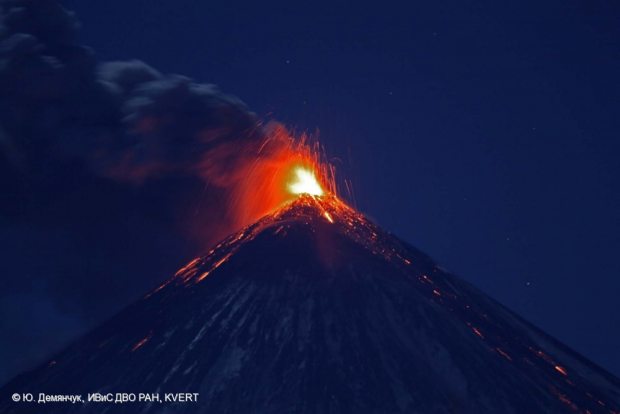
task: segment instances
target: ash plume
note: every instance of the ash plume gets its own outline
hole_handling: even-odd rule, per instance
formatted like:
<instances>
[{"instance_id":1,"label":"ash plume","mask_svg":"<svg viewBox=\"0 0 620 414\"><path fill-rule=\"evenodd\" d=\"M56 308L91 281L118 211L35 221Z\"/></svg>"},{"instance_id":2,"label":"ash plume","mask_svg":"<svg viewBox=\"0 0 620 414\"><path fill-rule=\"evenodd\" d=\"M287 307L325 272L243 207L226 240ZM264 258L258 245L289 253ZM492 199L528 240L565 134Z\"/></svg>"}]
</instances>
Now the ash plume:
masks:
<instances>
[{"instance_id":1,"label":"ash plume","mask_svg":"<svg viewBox=\"0 0 620 414\"><path fill-rule=\"evenodd\" d=\"M247 192L243 185L249 171L255 171L262 163L268 167L274 158L291 146L291 139L281 125L265 125L238 99L220 92L215 85L197 83L179 75L165 75L140 60L98 63L92 51L77 42L78 23L74 15L52 0L0 0L0 181L4 194L0 207L0 239L3 255L3 275L18 275L10 280L3 276L5 288L0 294L0 308L12 317L10 330L4 317L0 322L8 333L0 358L14 363L0 368L0 383L79 332L85 330L173 272L178 263L203 250L209 244L248 221L256 215L239 207ZM36 328L37 346L32 346L32 319L37 320L37 309L24 310L18 299L26 295L37 295L47 322Z\"/></svg>"}]
</instances>

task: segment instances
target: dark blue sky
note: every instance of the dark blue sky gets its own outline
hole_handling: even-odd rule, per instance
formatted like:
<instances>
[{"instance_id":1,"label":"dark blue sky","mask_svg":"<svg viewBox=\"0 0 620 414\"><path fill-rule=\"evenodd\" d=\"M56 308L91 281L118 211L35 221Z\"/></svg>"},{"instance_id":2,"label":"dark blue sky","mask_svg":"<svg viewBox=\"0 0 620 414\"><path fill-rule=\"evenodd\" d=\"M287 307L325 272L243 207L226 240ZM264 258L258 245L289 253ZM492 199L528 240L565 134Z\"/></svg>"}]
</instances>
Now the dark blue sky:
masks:
<instances>
[{"instance_id":1,"label":"dark blue sky","mask_svg":"<svg viewBox=\"0 0 620 414\"><path fill-rule=\"evenodd\" d=\"M449 1L340 7L294 2L278 6L257 2L207 2L195 0L151 0L83 2L74 0L64 2L82 21L81 42L93 47L99 60L141 59L163 72L181 73L201 82L214 83L245 101L259 116L276 119L302 130L320 130L320 138L331 156L340 158L339 171L354 183L357 206L383 226L430 254L443 264L562 341L618 375L620 371L620 307L617 296L620 291L620 165L618 158L620 147L620 9L611 2L594 1L498 2Z\"/></svg>"}]
</instances>

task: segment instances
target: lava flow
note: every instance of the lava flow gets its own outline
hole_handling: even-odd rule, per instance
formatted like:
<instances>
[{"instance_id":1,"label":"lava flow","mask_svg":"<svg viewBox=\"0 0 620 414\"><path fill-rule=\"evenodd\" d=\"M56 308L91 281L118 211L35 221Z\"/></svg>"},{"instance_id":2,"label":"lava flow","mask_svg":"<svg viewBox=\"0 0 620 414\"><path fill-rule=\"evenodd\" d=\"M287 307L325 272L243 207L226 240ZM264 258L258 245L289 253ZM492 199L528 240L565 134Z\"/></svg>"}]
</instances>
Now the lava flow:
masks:
<instances>
[{"instance_id":1,"label":"lava flow","mask_svg":"<svg viewBox=\"0 0 620 414\"><path fill-rule=\"evenodd\" d=\"M283 412L326 414L345 412L409 413L413 412L512 413L620 413L620 381L528 323L464 281L441 268L431 258L370 221L335 195L325 164L312 157L306 145L262 158L243 182L249 191L242 204L257 214L256 207L267 210L263 216L220 241L205 254L192 260L162 285L36 369L21 376L0 388L0 412L31 414L31 405L14 405L11 395L26 395L31 391L54 393L65 390L85 395L94 390L186 390L201 394L195 405L170 405L170 412L264 413ZM81 403L70 412L99 413L102 405ZM160 404L145 405L142 412L161 413ZM135 406L125 405L123 412L135 413Z\"/></svg>"}]
</instances>

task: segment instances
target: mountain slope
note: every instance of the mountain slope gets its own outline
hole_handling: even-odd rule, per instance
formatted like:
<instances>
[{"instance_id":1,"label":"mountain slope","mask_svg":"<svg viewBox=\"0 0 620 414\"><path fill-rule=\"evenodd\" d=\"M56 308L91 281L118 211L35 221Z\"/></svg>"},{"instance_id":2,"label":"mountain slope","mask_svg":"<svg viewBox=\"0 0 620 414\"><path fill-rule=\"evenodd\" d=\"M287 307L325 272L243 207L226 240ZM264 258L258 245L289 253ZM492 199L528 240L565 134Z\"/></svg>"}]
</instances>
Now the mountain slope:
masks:
<instances>
[{"instance_id":1,"label":"mountain slope","mask_svg":"<svg viewBox=\"0 0 620 414\"><path fill-rule=\"evenodd\" d=\"M31 412L32 408L52 408L9 402L13 392L91 393L96 392L198 392L198 402L181 404L133 403L113 406L92 403L62 406L62 412L101 412L105 410L133 412L278 413L523 413L620 412L620 381L535 328L470 285L439 268L429 257L391 236L336 199L302 197L220 243L213 250L182 268L173 278L35 370L17 377L0 391L0 412Z\"/></svg>"}]
</instances>

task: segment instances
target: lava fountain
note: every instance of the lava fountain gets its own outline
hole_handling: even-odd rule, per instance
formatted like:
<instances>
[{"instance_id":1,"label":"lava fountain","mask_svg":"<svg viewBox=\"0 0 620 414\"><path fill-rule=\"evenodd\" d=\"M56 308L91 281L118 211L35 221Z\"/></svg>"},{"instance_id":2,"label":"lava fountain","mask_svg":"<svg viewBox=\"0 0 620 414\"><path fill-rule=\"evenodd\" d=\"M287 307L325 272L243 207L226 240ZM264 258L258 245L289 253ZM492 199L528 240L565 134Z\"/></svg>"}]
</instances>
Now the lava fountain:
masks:
<instances>
[{"instance_id":1,"label":"lava fountain","mask_svg":"<svg viewBox=\"0 0 620 414\"><path fill-rule=\"evenodd\" d=\"M230 204L236 227L241 228L274 211L291 201L306 195L314 197L336 196L335 169L329 162L325 161L324 151L315 139L311 145L306 135L296 138L283 128L275 131L261 143L254 160L247 163L240 180L235 189Z\"/></svg>"},{"instance_id":2,"label":"lava fountain","mask_svg":"<svg viewBox=\"0 0 620 414\"><path fill-rule=\"evenodd\" d=\"M315 176L314 172L301 167L296 167L294 170L295 178L287 187L290 192L294 194L306 194L314 196L322 196L324 192Z\"/></svg>"}]
</instances>

